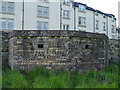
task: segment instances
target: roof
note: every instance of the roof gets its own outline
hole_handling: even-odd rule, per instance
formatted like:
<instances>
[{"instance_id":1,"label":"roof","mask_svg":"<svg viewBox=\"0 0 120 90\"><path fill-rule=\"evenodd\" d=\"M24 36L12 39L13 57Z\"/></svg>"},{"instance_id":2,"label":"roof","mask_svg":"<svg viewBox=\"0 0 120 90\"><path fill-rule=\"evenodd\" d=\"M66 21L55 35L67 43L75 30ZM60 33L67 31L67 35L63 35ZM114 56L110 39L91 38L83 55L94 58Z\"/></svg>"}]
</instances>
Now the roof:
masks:
<instances>
[{"instance_id":1,"label":"roof","mask_svg":"<svg viewBox=\"0 0 120 90\"><path fill-rule=\"evenodd\" d=\"M73 6L78 7L80 6L78 5L84 5L88 11L89 10L90 10L104 15L110 17L114 17L115 21L116 20L115 15L111 14L108 14L103 12L99 10L93 9L95 8L90 7L85 4L77 2L72 2L73 4Z\"/></svg>"}]
</instances>

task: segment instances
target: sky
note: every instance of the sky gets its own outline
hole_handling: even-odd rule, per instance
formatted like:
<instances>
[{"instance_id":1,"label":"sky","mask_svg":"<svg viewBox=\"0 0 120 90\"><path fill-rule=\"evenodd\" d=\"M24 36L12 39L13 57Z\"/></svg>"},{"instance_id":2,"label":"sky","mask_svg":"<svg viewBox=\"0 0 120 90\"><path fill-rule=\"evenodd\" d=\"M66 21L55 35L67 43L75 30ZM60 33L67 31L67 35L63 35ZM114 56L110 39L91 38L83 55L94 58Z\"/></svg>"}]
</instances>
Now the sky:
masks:
<instances>
[{"instance_id":1,"label":"sky","mask_svg":"<svg viewBox=\"0 0 120 90\"><path fill-rule=\"evenodd\" d=\"M117 20L117 24L118 24L118 3L120 0L74 0L74 1L86 4L91 7L95 9L99 10L103 12L115 15L115 16ZM118 26L118 25L117 25L117 26Z\"/></svg>"}]
</instances>

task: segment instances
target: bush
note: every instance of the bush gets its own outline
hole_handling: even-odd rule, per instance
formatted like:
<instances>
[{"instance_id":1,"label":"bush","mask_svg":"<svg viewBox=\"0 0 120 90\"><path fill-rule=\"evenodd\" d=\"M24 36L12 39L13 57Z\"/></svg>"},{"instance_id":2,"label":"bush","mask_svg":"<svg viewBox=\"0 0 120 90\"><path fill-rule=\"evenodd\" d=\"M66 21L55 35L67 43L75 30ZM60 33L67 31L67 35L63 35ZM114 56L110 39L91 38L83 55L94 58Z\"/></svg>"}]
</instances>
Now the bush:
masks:
<instances>
[{"instance_id":1,"label":"bush","mask_svg":"<svg viewBox=\"0 0 120 90\"><path fill-rule=\"evenodd\" d=\"M61 73L53 74L55 73L51 74L51 77L50 75L49 79L50 88L70 88L71 86L70 74L67 72L59 72Z\"/></svg>"},{"instance_id":2,"label":"bush","mask_svg":"<svg viewBox=\"0 0 120 90\"><path fill-rule=\"evenodd\" d=\"M50 71L48 71L45 67L41 66L38 66L36 67L32 70L28 72L25 76L27 80L29 88L32 88L36 85L33 85L34 81L35 80L37 82L35 79L37 78L35 77L48 77L50 75Z\"/></svg>"},{"instance_id":3,"label":"bush","mask_svg":"<svg viewBox=\"0 0 120 90\"><path fill-rule=\"evenodd\" d=\"M34 79L33 88L49 88L48 78L42 77L43 76L39 76Z\"/></svg>"},{"instance_id":4,"label":"bush","mask_svg":"<svg viewBox=\"0 0 120 90\"><path fill-rule=\"evenodd\" d=\"M14 71L7 72L7 73L3 75L3 81L2 83L3 85L2 84L3 88L27 88L27 83L25 79L21 73L19 71L13 70Z\"/></svg>"},{"instance_id":5,"label":"bush","mask_svg":"<svg viewBox=\"0 0 120 90\"><path fill-rule=\"evenodd\" d=\"M83 73L70 74L70 73L65 71L59 72L52 72L46 69L45 68L40 66L35 68L35 69L26 73L23 73L23 74L19 71L14 70L3 73L3 78L2 85L3 83L3 88L118 88L118 83L119 85L118 78L118 66L116 64L112 63L108 67L103 70L99 71L91 71Z\"/></svg>"}]
</instances>

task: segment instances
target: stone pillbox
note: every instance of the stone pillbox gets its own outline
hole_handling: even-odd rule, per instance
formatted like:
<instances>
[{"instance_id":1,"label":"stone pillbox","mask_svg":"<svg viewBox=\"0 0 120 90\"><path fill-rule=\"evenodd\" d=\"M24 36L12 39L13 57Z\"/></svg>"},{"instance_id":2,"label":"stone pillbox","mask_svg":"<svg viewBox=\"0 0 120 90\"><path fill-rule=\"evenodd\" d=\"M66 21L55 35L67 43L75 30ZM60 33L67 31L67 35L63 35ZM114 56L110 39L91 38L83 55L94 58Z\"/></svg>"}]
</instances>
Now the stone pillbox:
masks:
<instances>
[{"instance_id":1,"label":"stone pillbox","mask_svg":"<svg viewBox=\"0 0 120 90\"><path fill-rule=\"evenodd\" d=\"M98 70L99 70L106 67L108 64L108 38L106 35L102 34L89 33L85 32L77 31L69 31L53 30L39 31L33 30L35 31L29 30L23 31L19 31L15 30L17 31L12 31L9 35L9 62L12 69L24 70L27 71L32 69L37 65L42 65L49 69L51 69L57 71L61 70L76 71Z\"/></svg>"}]
</instances>

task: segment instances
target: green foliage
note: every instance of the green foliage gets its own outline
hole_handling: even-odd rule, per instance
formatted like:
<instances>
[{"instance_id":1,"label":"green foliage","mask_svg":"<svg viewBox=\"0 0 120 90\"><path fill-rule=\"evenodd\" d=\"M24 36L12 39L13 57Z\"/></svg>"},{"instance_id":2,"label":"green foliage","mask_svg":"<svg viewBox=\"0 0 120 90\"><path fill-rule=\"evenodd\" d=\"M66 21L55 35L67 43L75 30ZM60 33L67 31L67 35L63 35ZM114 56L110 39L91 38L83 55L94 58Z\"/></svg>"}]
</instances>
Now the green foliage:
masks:
<instances>
[{"instance_id":1,"label":"green foliage","mask_svg":"<svg viewBox=\"0 0 120 90\"><path fill-rule=\"evenodd\" d=\"M22 74L18 71L13 70L13 71L8 72L2 76L2 81L3 79L2 83L3 85L2 84L3 88L27 88L27 83L25 79Z\"/></svg>"},{"instance_id":2,"label":"green foliage","mask_svg":"<svg viewBox=\"0 0 120 90\"><path fill-rule=\"evenodd\" d=\"M0 90L2 87L2 71L0 69Z\"/></svg>"},{"instance_id":3,"label":"green foliage","mask_svg":"<svg viewBox=\"0 0 120 90\"><path fill-rule=\"evenodd\" d=\"M48 77L50 73L49 70L48 71L45 67L41 66L37 66L37 67L30 71L29 71L27 75L28 75L28 78L34 80L32 79L36 79L34 78L38 76Z\"/></svg>"},{"instance_id":4,"label":"green foliage","mask_svg":"<svg viewBox=\"0 0 120 90\"><path fill-rule=\"evenodd\" d=\"M71 83L70 78L70 74L67 72L63 72L59 73L53 74L49 77L49 79L50 88L69 88L70 86L70 81Z\"/></svg>"},{"instance_id":5,"label":"green foliage","mask_svg":"<svg viewBox=\"0 0 120 90\"><path fill-rule=\"evenodd\" d=\"M48 78L40 76L39 76L34 79L33 88L49 88Z\"/></svg>"},{"instance_id":6,"label":"green foliage","mask_svg":"<svg viewBox=\"0 0 120 90\"><path fill-rule=\"evenodd\" d=\"M29 88L32 88L37 86L33 85L34 79L37 83L36 78L37 76L37 78L44 77L48 77L50 73L50 71L49 71L45 68L42 66L37 66L37 67L27 73L26 76Z\"/></svg>"},{"instance_id":7,"label":"green foliage","mask_svg":"<svg viewBox=\"0 0 120 90\"><path fill-rule=\"evenodd\" d=\"M53 72L44 68L45 67L39 66L35 68L36 69L30 71L26 73L22 73L19 71L14 71L16 70L10 71L3 73L3 80L2 82L3 88L118 88L118 83L119 85L118 78L118 66L116 64L112 63L110 63L109 67L105 68L104 70L98 71L91 71L83 73L78 73L72 74L69 72L64 71L60 72Z\"/></svg>"}]
</instances>

